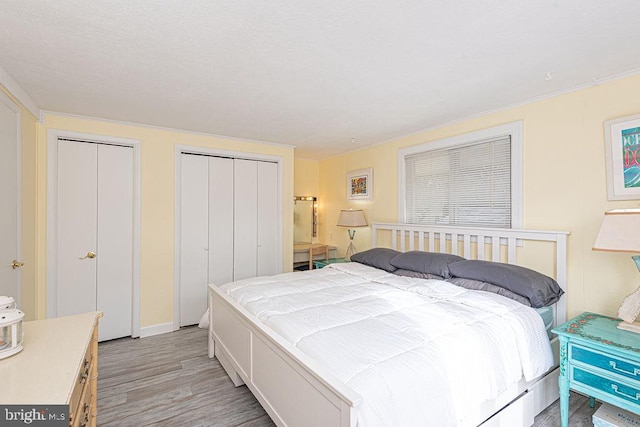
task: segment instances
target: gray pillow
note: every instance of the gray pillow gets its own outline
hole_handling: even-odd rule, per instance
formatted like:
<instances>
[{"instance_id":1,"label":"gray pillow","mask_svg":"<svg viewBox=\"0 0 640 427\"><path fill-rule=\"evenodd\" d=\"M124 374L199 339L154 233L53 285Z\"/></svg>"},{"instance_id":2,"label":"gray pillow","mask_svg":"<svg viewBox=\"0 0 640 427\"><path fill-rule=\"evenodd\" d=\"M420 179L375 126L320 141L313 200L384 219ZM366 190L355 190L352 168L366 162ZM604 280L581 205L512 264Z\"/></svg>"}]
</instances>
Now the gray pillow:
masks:
<instances>
[{"instance_id":1,"label":"gray pillow","mask_svg":"<svg viewBox=\"0 0 640 427\"><path fill-rule=\"evenodd\" d=\"M391 260L391 264L399 269L409 270L418 272L431 274L445 278L451 277L449 270L448 265L452 263L465 260L462 257L450 254L442 253L436 253L420 251L411 251L400 254Z\"/></svg>"},{"instance_id":2,"label":"gray pillow","mask_svg":"<svg viewBox=\"0 0 640 427\"><path fill-rule=\"evenodd\" d=\"M351 256L351 261L360 263L369 266L381 269L389 272L393 272L397 269L389 261L400 253L399 252L388 248L374 248L366 251L357 253Z\"/></svg>"},{"instance_id":3,"label":"gray pillow","mask_svg":"<svg viewBox=\"0 0 640 427\"><path fill-rule=\"evenodd\" d=\"M564 292L554 279L530 269L515 265L479 260L466 260L449 264L449 270L452 276L476 280L493 284L499 286L528 299L532 307L537 308L550 305L556 302Z\"/></svg>"},{"instance_id":4,"label":"gray pillow","mask_svg":"<svg viewBox=\"0 0 640 427\"><path fill-rule=\"evenodd\" d=\"M441 276L432 274L409 270L403 269L398 269L393 272L393 274L406 277L418 278L427 279L435 279L441 280L445 279Z\"/></svg>"},{"instance_id":5,"label":"gray pillow","mask_svg":"<svg viewBox=\"0 0 640 427\"><path fill-rule=\"evenodd\" d=\"M463 288L473 290L478 290L492 292L514 300L522 304L530 307L531 305L530 301L524 297L514 293L509 290L499 286L486 282L470 279L454 277L454 278L447 279L447 281ZM394 274L397 274L398 269Z\"/></svg>"}]
</instances>

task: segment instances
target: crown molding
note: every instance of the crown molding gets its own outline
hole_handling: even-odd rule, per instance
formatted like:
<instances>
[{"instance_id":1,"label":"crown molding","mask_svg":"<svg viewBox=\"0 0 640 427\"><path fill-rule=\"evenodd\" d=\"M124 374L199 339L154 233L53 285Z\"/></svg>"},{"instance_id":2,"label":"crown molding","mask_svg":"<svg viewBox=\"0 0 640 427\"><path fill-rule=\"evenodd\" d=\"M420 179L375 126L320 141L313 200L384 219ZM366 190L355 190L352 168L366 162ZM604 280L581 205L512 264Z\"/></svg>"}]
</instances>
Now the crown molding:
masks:
<instances>
[{"instance_id":1,"label":"crown molding","mask_svg":"<svg viewBox=\"0 0 640 427\"><path fill-rule=\"evenodd\" d=\"M10 94L28 110L36 119L40 120L40 110L36 103L33 100L22 88L9 74L5 69L0 66L0 85L4 86Z\"/></svg>"},{"instance_id":2,"label":"crown molding","mask_svg":"<svg viewBox=\"0 0 640 427\"><path fill-rule=\"evenodd\" d=\"M96 121L134 127L151 129L168 132L190 134L200 136L232 140L288 148L295 148L297 145L267 141L252 139L248 139L237 137L189 130L185 129L166 127L134 122L89 116L48 110L40 110L42 123L46 120L46 115L68 117L86 120Z\"/></svg>"}]
</instances>

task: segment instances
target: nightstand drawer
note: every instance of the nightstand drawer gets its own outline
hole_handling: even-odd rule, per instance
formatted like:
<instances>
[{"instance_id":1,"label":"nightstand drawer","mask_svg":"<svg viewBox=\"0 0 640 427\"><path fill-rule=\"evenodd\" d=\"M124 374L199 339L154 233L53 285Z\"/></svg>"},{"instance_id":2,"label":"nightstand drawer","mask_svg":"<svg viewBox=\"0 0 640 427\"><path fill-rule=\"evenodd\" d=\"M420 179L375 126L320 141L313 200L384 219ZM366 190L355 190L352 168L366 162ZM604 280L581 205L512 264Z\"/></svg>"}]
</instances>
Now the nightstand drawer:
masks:
<instances>
[{"instance_id":1,"label":"nightstand drawer","mask_svg":"<svg viewBox=\"0 0 640 427\"><path fill-rule=\"evenodd\" d=\"M636 404L640 403L640 388L632 386L628 384L589 372L578 367L572 367L571 372L571 382L578 383L584 385L630 403Z\"/></svg>"},{"instance_id":2,"label":"nightstand drawer","mask_svg":"<svg viewBox=\"0 0 640 427\"><path fill-rule=\"evenodd\" d=\"M589 349L572 343L569 347L569 358L573 361L596 367L615 374L634 380L640 380L640 364L615 356L592 349Z\"/></svg>"}]
</instances>

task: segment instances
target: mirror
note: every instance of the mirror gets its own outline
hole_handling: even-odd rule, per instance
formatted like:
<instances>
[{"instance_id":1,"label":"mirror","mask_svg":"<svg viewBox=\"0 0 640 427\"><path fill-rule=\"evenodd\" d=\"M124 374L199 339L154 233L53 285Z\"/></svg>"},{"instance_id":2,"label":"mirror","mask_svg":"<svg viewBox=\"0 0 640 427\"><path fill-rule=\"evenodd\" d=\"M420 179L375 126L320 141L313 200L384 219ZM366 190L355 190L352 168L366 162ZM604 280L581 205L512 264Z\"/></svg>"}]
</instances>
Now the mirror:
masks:
<instances>
[{"instance_id":1,"label":"mirror","mask_svg":"<svg viewBox=\"0 0 640 427\"><path fill-rule=\"evenodd\" d=\"M312 196L296 196L294 199L294 243L312 243L313 238L317 236L317 198Z\"/></svg>"}]
</instances>

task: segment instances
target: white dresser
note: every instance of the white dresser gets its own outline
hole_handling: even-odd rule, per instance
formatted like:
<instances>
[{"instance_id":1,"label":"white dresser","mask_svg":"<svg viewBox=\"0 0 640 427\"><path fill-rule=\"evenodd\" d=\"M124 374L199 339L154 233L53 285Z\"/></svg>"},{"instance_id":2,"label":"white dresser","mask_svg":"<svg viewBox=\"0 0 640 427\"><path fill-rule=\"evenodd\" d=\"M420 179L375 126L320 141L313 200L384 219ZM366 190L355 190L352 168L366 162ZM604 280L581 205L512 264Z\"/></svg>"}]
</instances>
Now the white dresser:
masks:
<instances>
[{"instance_id":1,"label":"white dresser","mask_svg":"<svg viewBox=\"0 0 640 427\"><path fill-rule=\"evenodd\" d=\"M97 410L97 358L98 322L102 316L102 312L91 312L79 315L27 322L24 323L24 348L20 353L0 361L0 376L2 383L0 390L0 404L11 405L69 405L69 425L73 427L80 426L95 426Z\"/></svg>"}]
</instances>

